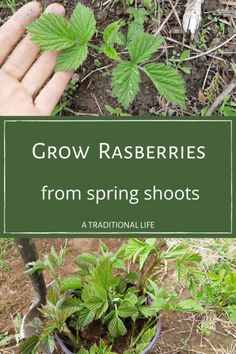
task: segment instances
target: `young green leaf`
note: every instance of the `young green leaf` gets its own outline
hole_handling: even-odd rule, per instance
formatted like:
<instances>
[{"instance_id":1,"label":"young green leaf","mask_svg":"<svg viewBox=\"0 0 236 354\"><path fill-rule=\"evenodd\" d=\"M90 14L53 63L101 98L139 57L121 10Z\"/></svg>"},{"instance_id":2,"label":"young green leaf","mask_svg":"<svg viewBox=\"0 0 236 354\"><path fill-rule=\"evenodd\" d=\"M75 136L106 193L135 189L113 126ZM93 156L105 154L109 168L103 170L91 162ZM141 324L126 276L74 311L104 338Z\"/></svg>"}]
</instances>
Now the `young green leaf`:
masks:
<instances>
[{"instance_id":1,"label":"young green leaf","mask_svg":"<svg viewBox=\"0 0 236 354\"><path fill-rule=\"evenodd\" d=\"M129 43L128 48L129 54L131 58L132 63L137 64L150 59L150 57L161 45L164 39L160 36L154 36L147 33L144 33L137 37Z\"/></svg>"},{"instance_id":2,"label":"young green leaf","mask_svg":"<svg viewBox=\"0 0 236 354\"><path fill-rule=\"evenodd\" d=\"M101 240L99 240L99 247L103 255L108 255L109 251L109 249L106 243Z\"/></svg>"},{"instance_id":3,"label":"young green leaf","mask_svg":"<svg viewBox=\"0 0 236 354\"><path fill-rule=\"evenodd\" d=\"M123 305L118 308L118 314L120 317L125 318L131 317L135 314L137 313L137 308L134 306L127 306Z\"/></svg>"},{"instance_id":4,"label":"young green leaf","mask_svg":"<svg viewBox=\"0 0 236 354\"><path fill-rule=\"evenodd\" d=\"M179 59L180 63L184 61L185 59L189 57L190 53L190 50L185 50L181 55Z\"/></svg>"},{"instance_id":5,"label":"young green leaf","mask_svg":"<svg viewBox=\"0 0 236 354\"><path fill-rule=\"evenodd\" d=\"M114 338L115 338L119 336L124 336L127 332L127 330L124 324L121 319L117 316L115 316L110 322L108 326L108 328L110 335Z\"/></svg>"},{"instance_id":6,"label":"young green leaf","mask_svg":"<svg viewBox=\"0 0 236 354\"><path fill-rule=\"evenodd\" d=\"M59 270L63 267L66 255L69 250L67 248L61 249L58 253L52 245L51 251L48 257L46 255L44 262L47 267L52 271Z\"/></svg>"},{"instance_id":7,"label":"young green leaf","mask_svg":"<svg viewBox=\"0 0 236 354\"><path fill-rule=\"evenodd\" d=\"M62 308L61 308L59 303L55 305L49 302L46 305L41 308L40 307L40 311L43 315L46 318L54 321L54 325L59 329L61 325L62 327L65 320L66 321L73 313L77 311L77 308L72 307Z\"/></svg>"},{"instance_id":8,"label":"young green leaf","mask_svg":"<svg viewBox=\"0 0 236 354\"><path fill-rule=\"evenodd\" d=\"M81 281L79 277L68 277L70 278L65 278L61 280L60 287L60 289L63 293L64 291L80 289L82 286Z\"/></svg>"},{"instance_id":9,"label":"young green leaf","mask_svg":"<svg viewBox=\"0 0 236 354\"><path fill-rule=\"evenodd\" d=\"M105 44L104 43L101 47L102 52L109 58L114 60L121 61L121 59L115 48L112 47L112 46Z\"/></svg>"},{"instance_id":10,"label":"young green leaf","mask_svg":"<svg viewBox=\"0 0 236 354\"><path fill-rule=\"evenodd\" d=\"M133 257L133 262L135 262L137 257L139 257L140 270L141 269L142 269L147 259L149 254L152 250L154 247L156 241L155 239L151 239L147 242L143 242L137 239L130 239L127 246L125 250L125 259L132 259Z\"/></svg>"},{"instance_id":11,"label":"young green leaf","mask_svg":"<svg viewBox=\"0 0 236 354\"><path fill-rule=\"evenodd\" d=\"M98 286L106 290L108 289L111 284L113 280L113 274L112 276L113 270L113 265L111 261L108 257L105 257L98 265L94 271L94 273L92 278L91 280L93 285Z\"/></svg>"},{"instance_id":12,"label":"young green leaf","mask_svg":"<svg viewBox=\"0 0 236 354\"><path fill-rule=\"evenodd\" d=\"M79 354L90 354L89 351L84 348L81 348L78 353Z\"/></svg>"},{"instance_id":13,"label":"young green leaf","mask_svg":"<svg viewBox=\"0 0 236 354\"><path fill-rule=\"evenodd\" d=\"M118 258L113 260L114 266L117 270L118 269L126 270L126 265L124 261L124 260Z\"/></svg>"},{"instance_id":14,"label":"young green leaf","mask_svg":"<svg viewBox=\"0 0 236 354\"><path fill-rule=\"evenodd\" d=\"M60 296L60 292L57 286L58 285L54 283L54 284L51 285L53 286L50 286L47 292L47 301L51 302L52 304L56 305L59 300Z\"/></svg>"},{"instance_id":15,"label":"young green leaf","mask_svg":"<svg viewBox=\"0 0 236 354\"><path fill-rule=\"evenodd\" d=\"M76 7L72 14L71 19L71 23L73 27L73 28L77 35L80 42L80 44L84 44L90 41L94 34L95 34L96 28L96 23L93 11L87 7L79 3Z\"/></svg>"},{"instance_id":16,"label":"young green leaf","mask_svg":"<svg viewBox=\"0 0 236 354\"><path fill-rule=\"evenodd\" d=\"M145 18L148 13L142 6L142 8L138 8L130 7L129 9L128 7L127 13L131 15L130 17L133 17L135 23L142 24L145 22Z\"/></svg>"},{"instance_id":17,"label":"young green leaf","mask_svg":"<svg viewBox=\"0 0 236 354\"><path fill-rule=\"evenodd\" d=\"M42 344L45 349L46 352L49 353L53 353L55 349L55 344L54 337L53 335L49 335L47 336L42 340Z\"/></svg>"},{"instance_id":18,"label":"young green leaf","mask_svg":"<svg viewBox=\"0 0 236 354\"><path fill-rule=\"evenodd\" d=\"M105 29L103 33L103 39L105 43L111 45L111 46L115 43L117 36L117 34L120 28L124 25L124 21L119 20L119 21L114 22L108 25Z\"/></svg>"},{"instance_id":19,"label":"young green leaf","mask_svg":"<svg viewBox=\"0 0 236 354\"><path fill-rule=\"evenodd\" d=\"M162 96L163 95L166 99L166 100L173 103L178 104L182 107L186 106L185 105L185 90L184 81L180 74L179 74L177 70L164 64L156 64L146 64L143 69L148 76L152 81L155 86Z\"/></svg>"},{"instance_id":20,"label":"young green leaf","mask_svg":"<svg viewBox=\"0 0 236 354\"><path fill-rule=\"evenodd\" d=\"M139 340L139 343L142 343L146 345L147 347L149 343L150 343L154 336L156 332L157 328L157 326L153 326L155 327L150 328L144 332Z\"/></svg>"},{"instance_id":21,"label":"young green leaf","mask_svg":"<svg viewBox=\"0 0 236 354\"><path fill-rule=\"evenodd\" d=\"M63 300L62 299L61 307L62 309L69 308L73 308L77 311L81 310L82 306L83 306L80 300L76 298L75 298L68 297Z\"/></svg>"},{"instance_id":22,"label":"young green leaf","mask_svg":"<svg viewBox=\"0 0 236 354\"><path fill-rule=\"evenodd\" d=\"M155 316L157 312L156 308L152 306L141 306L139 309L143 316L147 318Z\"/></svg>"},{"instance_id":23,"label":"young green leaf","mask_svg":"<svg viewBox=\"0 0 236 354\"><path fill-rule=\"evenodd\" d=\"M74 69L76 70L85 60L88 54L88 48L86 44L81 45L77 44L72 47L65 50L61 52L58 58L56 66L56 71L69 71Z\"/></svg>"},{"instance_id":24,"label":"young green leaf","mask_svg":"<svg viewBox=\"0 0 236 354\"><path fill-rule=\"evenodd\" d=\"M160 257L162 260L165 259L181 259L186 253L189 249L189 247L185 244L180 244L178 245L173 245L169 247L166 251L162 253Z\"/></svg>"},{"instance_id":25,"label":"young green leaf","mask_svg":"<svg viewBox=\"0 0 236 354\"><path fill-rule=\"evenodd\" d=\"M107 300L104 300L96 296L92 296L86 301L85 301L84 305L92 312L96 314L96 318L98 319L102 317L102 316L107 310L109 305Z\"/></svg>"},{"instance_id":26,"label":"young green leaf","mask_svg":"<svg viewBox=\"0 0 236 354\"><path fill-rule=\"evenodd\" d=\"M120 30L119 33L118 31L115 38L115 42L114 43L121 46L125 46L127 42L126 37Z\"/></svg>"},{"instance_id":27,"label":"young green leaf","mask_svg":"<svg viewBox=\"0 0 236 354\"><path fill-rule=\"evenodd\" d=\"M135 65L129 61L125 61L120 64L113 70L112 75L112 85L113 91L119 102L123 105L126 110L131 102L132 103L135 97L139 91L139 85L141 81L140 74L137 65Z\"/></svg>"},{"instance_id":28,"label":"young green leaf","mask_svg":"<svg viewBox=\"0 0 236 354\"><path fill-rule=\"evenodd\" d=\"M59 15L51 13L46 13L41 15L39 19L27 26L27 31L28 30L31 36L32 41L40 47L41 49L46 50L57 51L65 49L70 47L74 45L76 41L76 34L71 25L66 19Z\"/></svg>"},{"instance_id":29,"label":"young green leaf","mask_svg":"<svg viewBox=\"0 0 236 354\"><path fill-rule=\"evenodd\" d=\"M181 301L177 304L176 309L177 311L188 312L199 312L199 313L203 312L203 310L202 306L198 303L191 299L188 299L186 300Z\"/></svg>"},{"instance_id":30,"label":"young green leaf","mask_svg":"<svg viewBox=\"0 0 236 354\"><path fill-rule=\"evenodd\" d=\"M25 340L20 344L19 351L22 354L36 354L38 352L38 348L40 343L40 337L36 336L32 336Z\"/></svg>"},{"instance_id":31,"label":"young green leaf","mask_svg":"<svg viewBox=\"0 0 236 354\"><path fill-rule=\"evenodd\" d=\"M136 38L137 37L144 34L144 26L141 24L134 22L133 22L129 24L127 36L127 41L130 42Z\"/></svg>"},{"instance_id":32,"label":"young green leaf","mask_svg":"<svg viewBox=\"0 0 236 354\"><path fill-rule=\"evenodd\" d=\"M85 265L90 265L95 267L97 264L99 257L91 253L87 252L85 252L81 254L75 259L75 263L80 267L83 269L84 269Z\"/></svg>"},{"instance_id":33,"label":"young green leaf","mask_svg":"<svg viewBox=\"0 0 236 354\"><path fill-rule=\"evenodd\" d=\"M78 321L80 328L82 329L92 322L94 319L95 315L93 311L92 311L88 308L84 308L79 312Z\"/></svg>"},{"instance_id":34,"label":"young green leaf","mask_svg":"<svg viewBox=\"0 0 236 354\"><path fill-rule=\"evenodd\" d=\"M29 276L30 275L34 273L37 272L41 273L47 268L44 262L45 261L38 260L34 262L31 262L27 263L27 268L26 272Z\"/></svg>"}]
</instances>

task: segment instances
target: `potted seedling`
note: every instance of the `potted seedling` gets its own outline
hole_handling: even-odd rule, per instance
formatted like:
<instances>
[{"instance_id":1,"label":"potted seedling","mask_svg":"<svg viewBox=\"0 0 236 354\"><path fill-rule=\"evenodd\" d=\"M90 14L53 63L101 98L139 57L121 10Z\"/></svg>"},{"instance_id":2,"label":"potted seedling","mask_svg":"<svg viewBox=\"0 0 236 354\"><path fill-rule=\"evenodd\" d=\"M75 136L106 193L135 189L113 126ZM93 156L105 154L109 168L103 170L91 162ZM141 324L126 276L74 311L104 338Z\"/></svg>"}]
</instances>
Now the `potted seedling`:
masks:
<instances>
[{"instance_id":1,"label":"potted seedling","mask_svg":"<svg viewBox=\"0 0 236 354\"><path fill-rule=\"evenodd\" d=\"M151 239L142 240L132 239L124 243L116 253L110 252L106 244L100 241L100 253L82 253L74 260L79 270L72 276L64 278L60 275L64 265L66 250L62 250L57 254L52 247L51 254L44 259L28 264L27 273L31 275L35 272L50 271L53 281L47 295L47 303L39 309L42 315L42 321L37 323L38 335L34 335L22 342L20 350L22 354L35 354L41 347L46 353L51 353L58 344L63 353L91 354L110 353L138 354L150 352L158 339L161 329L161 317L165 316L165 311L202 312L202 307L192 299L181 300L172 287L163 287L158 279L158 274L167 260L175 263L182 278L189 266L193 269L200 260L198 255L190 253L186 246L173 246L165 249L163 240Z\"/></svg>"},{"instance_id":2,"label":"potted seedling","mask_svg":"<svg viewBox=\"0 0 236 354\"><path fill-rule=\"evenodd\" d=\"M37 44L42 50L51 50L60 53L57 60L56 71L65 71L78 69L84 63L90 51L102 60L102 56L108 57L112 62L112 76L111 85L115 96L125 109L132 103L140 90L140 86L143 76L147 76L162 96L168 101L183 107L185 106L185 91L184 80L176 69L164 63L157 63L155 59L151 60L154 54L159 50L165 38L154 35L145 30L145 19L146 13L143 8L128 8L129 21L120 20L109 24L101 34L96 28L96 22L93 11L89 8L79 3L78 3L69 21L61 16L51 13L45 13L38 19L27 27L33 42Z\"/></svg>"}]
</instances>

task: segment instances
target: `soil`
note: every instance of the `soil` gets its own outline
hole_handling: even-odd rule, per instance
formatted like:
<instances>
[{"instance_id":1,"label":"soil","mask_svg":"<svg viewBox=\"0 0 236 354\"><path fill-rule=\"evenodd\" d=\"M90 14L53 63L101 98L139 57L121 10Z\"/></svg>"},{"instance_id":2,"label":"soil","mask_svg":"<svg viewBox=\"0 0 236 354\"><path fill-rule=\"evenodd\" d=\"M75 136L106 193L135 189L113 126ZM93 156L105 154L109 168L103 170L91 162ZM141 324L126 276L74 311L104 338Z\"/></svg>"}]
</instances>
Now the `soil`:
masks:
<instances>
[{"instance_id":1,"label":"soil","mask_svg":"<svg viewBox=\"0 0 236 354\"><path fill-rule=\"evenodd\" d=\"M198 115L205 103L198 99L211 60L211 70L208 75L206 87L210 85L216 73L219 73L227 83L232 77L232 73L229 72L230 64L235 57L235 41L225 46L223 50L234 54L227 54L221 57L225 60L221 61L206 56L192 61L186 62L186 66L190 67L191 71L191 75L182 74L186 82L186 91L187 105L184 111L173 105L169 105L160 96L150 81L145 77L142 81L140 92L132 105L128 109L129 114L138 116L163 114L170 115ZM77 91L70 97L68 106L69 110L65 110L62 114L70 115L74 113L87 113L100 115L104 115L108 114L105 105L109 105L113 107L117 106L117 101L112 94L111 85L111 71L112 67L92 73L92 71L98 69L95 65L95 60L99 60L100 68L110 64L109 60L95 53L91 54L81 68L77 72L79 80ZM126 11L121 1L114 2L104 10L103 7L99 1L83 0L84 4L93 8L96 18L99 31L102 31L106 25L121 18L127 18ZM176 19L173 15L163 32L164 35L169 36L180 42L180 45L166 42L166 46L171 45L173 48L162 52L159 61L165 61L169 59L175 50L178 53L182 53L185 48L181 44L183 40L183 34ZM227 39L231 33L231 27L226 25L224 34L219 37L217 33L217 26L213 26L206 35L203 50L213 47ZM219 6L219 0L208 0L204 3L202 28L210 22L206 16L210 14L214 16L214 12ZM68 16L72 12L77 1L63 1L57 1L64 5ZM178 14L182 19L186 0L181 0L178 7ZM154 26L151 21L146 26ZM192 45L188 39L186 43ZM52 1L44 1L48 4Z\"/></svg>"},{"instance_id":2,"label":"soil","mask_svg":"<svg viewBox=\"0 0 236 354\"><path fill-rule=\"evenodd\" d=\"M235 47L236 41L235 39L223 47L221 53L217 52L212 53L217 56L217 58L206 56L185 62L184 66L188 66L191 70L191 74L188 75L181 72L186 83L186 107L183 111L178 107L167 103L158 93L152 84L147 78L143 78L139 93L133 104L131 104L127 112L132 115L140 116L147 115L199 115L201 110L207 104L205 94L203 98L202 87L207 74L207 79L204 86L206 88L210 86L214 77L218 73L223 80L225 86L231 80L233 73L232 74L231 64L236 57ZM113 64L103 56L90 50L90 54L82 67L77 70L75 78L78 83L77 89L67 95L66 99L68 102L66 107L59 115L79 115L81 114L108 115L105 104L114 107L118 106L117 100L113 96L111 88L111 71ZM235 23L223 14L217 16L217 11L224 10L225 6L218 0L205 0L203 8L201 30L207 30L207 33L203 35L203 42L199 50L205 51L216 46L225 41L233 34ZM102 2L98 0L82 0L81 2L93 9L97 20L98 38L101 38L102 32L106 25L121 18L128 18L126 11L127 7L120 1ZM162 31L162 35L166 36L178 41L179 45L168 40L165 41L166 48L158 53L159 57L158 62L164 62L168 61L174 52L181 53L186 49L182 44L183 40L183 33L176 16L172 15ZM78 1L76 0L57 0L66 8L66 17L70 16ZM177 7L177 13L181 22L187 0L180 0ZM161 1L161 7L164 13L163 18L170 12L171 9L169 1ZM146 25L147 29L155 31L157 27L156 19L151 20L151 15ZM0 10L0 19L3 23L11 14L6 10ZM192 46L197 45L186 35L185 44ZM42 0L41 2L45 7L55 0ZM224 25L224 32L220 34L219 29L219 25ZM95 38L92 44L97 44L97 38ZM231 7L232 11L236 11L235 7ZM20 0L15 2L20 4ZM138 5L141 0L137 0ZM223 60L218 60L220 56ZM208 73L209 65L211 66Z\"/></svg>"},{"instance_id":3,"label":"soil","mask_svg":"<svg viewBox=\"0 0 236 354\"><path fill-rule=\"evenodd\" d=\"M161 336L151 354L187 354L191 353L206 354L224 353L235 354L234 348L231 352L229 348L233 346L236 335L231 329L226 333L219 322L217 323L210 337L202 338L198 328L200 319L184 314L170 313L162 319L162 329ZM14 244L12 243L7 247L6 258L10 265L10 269L2 274L0 280L0 335L6 331L10 334L14 334L14 328L12 319L19 313L24 314L28 311L33 299L33 294L29 279L24 273L22 262ZM35 239L36 245L41 257L48 254L52 245L58 250L65 246L71 250L67 255L66 264L64 268L64 275L70 274L76 271L78 267L72 262L79 253L87 251L98 251L99 239ZM111 249L115 251L124 241L123 239L106 239L105 241ZM177 275L171 269L164 275L166 283L172 284ZM0 348L0 354L18 353L17 346L10 347L13 349L4 348ZM46 272L45 275L46 282L50 283L51 279ZM60 353L59 349L56 354Z\"/></svg>"}]
</instances>

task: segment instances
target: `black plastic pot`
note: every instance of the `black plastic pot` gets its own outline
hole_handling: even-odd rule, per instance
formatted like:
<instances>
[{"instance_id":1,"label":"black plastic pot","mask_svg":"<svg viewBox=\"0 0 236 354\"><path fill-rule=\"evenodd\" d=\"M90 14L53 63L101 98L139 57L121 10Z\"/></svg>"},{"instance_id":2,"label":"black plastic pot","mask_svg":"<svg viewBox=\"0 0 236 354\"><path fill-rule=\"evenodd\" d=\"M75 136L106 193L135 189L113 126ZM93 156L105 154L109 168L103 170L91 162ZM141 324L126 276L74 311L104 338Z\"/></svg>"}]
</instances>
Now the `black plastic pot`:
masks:
<instances>
[{"instance_id":1,"label":"black plastic pot","mask_svg":"<svg viewBox=\"0 0 236 354\"><path fill-rule=\"evenodd\" d=\"M150 353L151 349L153 349L153 348L158 340L160 335L161 331L162 322L160 318L158 321L158 323L157 330L155 334L155 335L150 343L140 354L146 354ZM55 338L61 350L66 354L74 354L74 353L70 351L62 339L59 334L56 333L55 336Z\"/></svg>"}]
</instances>

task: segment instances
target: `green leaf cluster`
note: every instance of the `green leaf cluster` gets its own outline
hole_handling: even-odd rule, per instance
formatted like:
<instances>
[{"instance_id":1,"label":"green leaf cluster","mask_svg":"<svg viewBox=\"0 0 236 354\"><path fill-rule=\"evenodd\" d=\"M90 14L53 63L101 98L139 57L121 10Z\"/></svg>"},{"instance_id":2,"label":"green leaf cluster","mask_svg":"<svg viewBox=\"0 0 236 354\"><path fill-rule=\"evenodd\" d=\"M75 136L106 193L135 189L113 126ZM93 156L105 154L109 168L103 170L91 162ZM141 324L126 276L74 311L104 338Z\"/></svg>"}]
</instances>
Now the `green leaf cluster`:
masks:
<instances>
[{"instance_id":1,"label":"green leaf cluster","mask_svg":"<svg viewBox=\"0 0 236 354\"><path fill-rule=\"evenodd\" d=\"M125 25L124 21L119 20L108 25L103 32L103 42L99 47L89 43L93 37L96 31L96 23L93 11L82 4L78 3L69 22L61 16L51 13L45 13L38 19L32 23L27 27L33 41L43 50L60 51L57 61L56 67L56 71L67 71L79 68L87 58L89 46L101 52L111 59L120 63L115 68L112 73L112 86L114 94L125 109L133 102L139 91L142 79L141 72L148 76L161 95L165 97L167 101L177 104L183 108L185 104L185 89L183 80L176 69L164 64L151 63L147 63L151 57L160 47L163 41L162 37L149 34L144 31L144 23L147 12L144 8L128 8L129 17L127 37L119 30ZM120 45L128 50L129 60L123 60L120 54L114 46Z\"/></svg>"},{"instance_id":2,"label":"green leaf cluster","mask_svg":"<svg viewBox=\"0 0 236 354\"><path fill-rule=\"evenodd\" d=\"M187 283L190 291L198 301L204 304L206 311L214 309L217 315L222 315L220 314L225 313L229 320L235 323L236 319L235 315L236 313L236 274L232 264L229 262L223 260L206 271L202 271L200 280L199 281L195 288L189 287L189 283Z\"/></svg>"},{"instance_id":3,"label":"green leaf cluster","mask_svg":"<svg viewBox=\"0 0 236 354\"><path fill-rule=\"evenodd\" d=\"M116 253L111 252L105 243L100 241L100 253L86 252L81 254L74 260L78 268L78 272L68 277L62 277L61 273L66 252L62 250L58 253L52 248L50 255L31 265L29 272L49 270L55 280L48 291L47 304L40 309L43 316L41 335L22 343L21 353L25 354L37 352L37 348L42 344L48 348L54 348L54 332L58 333L79 353L98 354L102 353L111 354L116 337L126 336L131 322L133 329L130 347L126 350L126 354L138 354L148 345L155 333L159 316L167 311L192 312L202 313L203 309L199 300L191 298L182 301L172 287L164 287L159 284L156 275L157 268L161 269L166 261L178 263L184 270L190 268L199 261L198 255L191 253L186 246L173 246L163 251L163 240L149 238L144 240L136 239L131 239L124 243ZM94 344L88 349L82 333L91 330L89 326L98 321L106 333L106 341L101 340L99 344ZM142 330L135 324L141 320L144 324ZM229 316L233 317L234 309L228 308Z\"/></svg>"},{"instance_id":4,"label":"green leaf cluster","mask_svg":"<svg viewBox=\"0 0 236 354\"><path fill-rule=\"evenodd\" d=\"M146 33L140 28L139 30L135 29L134 30L135 35L131 33L128 37L128 52L130 60L123 61L113 70L112 77L112 85L114 93L120 103L127 109L129 105L133 102L140 89L141 77L141 72L145 73L150 79L160 94L166 98L170 102L178 104L184 108L185 92L184 82L177 70L165 64L149 63L151 64L146 63L162 44L163 40L162 36L154 36Z\"/></svg>"},{"instance_id":5,"label":"green leaf cluster","mask_svg":"<svg viewBox=\"0 0 236 354\"><path fill-rule=\"evenodd\" d=\"M27 264L27 268L26 272L29 276L35 272L41 273L45 270L48 269L51 273L55 282L59 281L60 276L60 272L62 269L64 265L65 259L66 254L68 253L68 249L66 248L62 249L57 253L53 246L49 255L44 257L44 260L38 260L34 262L30 262Z\"/></svg>"},{"instance_id":6,"label":"green leaf cluster","mask_svg":"<svg viewBox=\"0 0 236 354\"><path fill-rule=\"evenodd\" d=\"M72 14L70 21L68 21L61 16L51 13L45 13L41 15L39 19L27 26L27 28L31 36L32 41L38 45L43 50L60 51L60 54L57 60L56 71L67 71L77 69L85 60L88 54L88 45L95 33L96 29L96 22L94 16L93 11L87 7L79 3L76 7Z\"/></svg>"},{"instance_id":7,"label":"green leaf cluster","mask_svg":"<svg viewBox=\"0 0 236 354\"><path fill-rule=\"evenodd\" d=\"M121 59L118 53L114 47L114 44L122 44L121 36L121 32L119 32L120 28L124 25L124 21L119 20L108 25L104 31L103 34L103 38L104 44L102 44L101 49L104 54L111 59L118 61L122 60Z\"/></svg>"}]
</instances>

